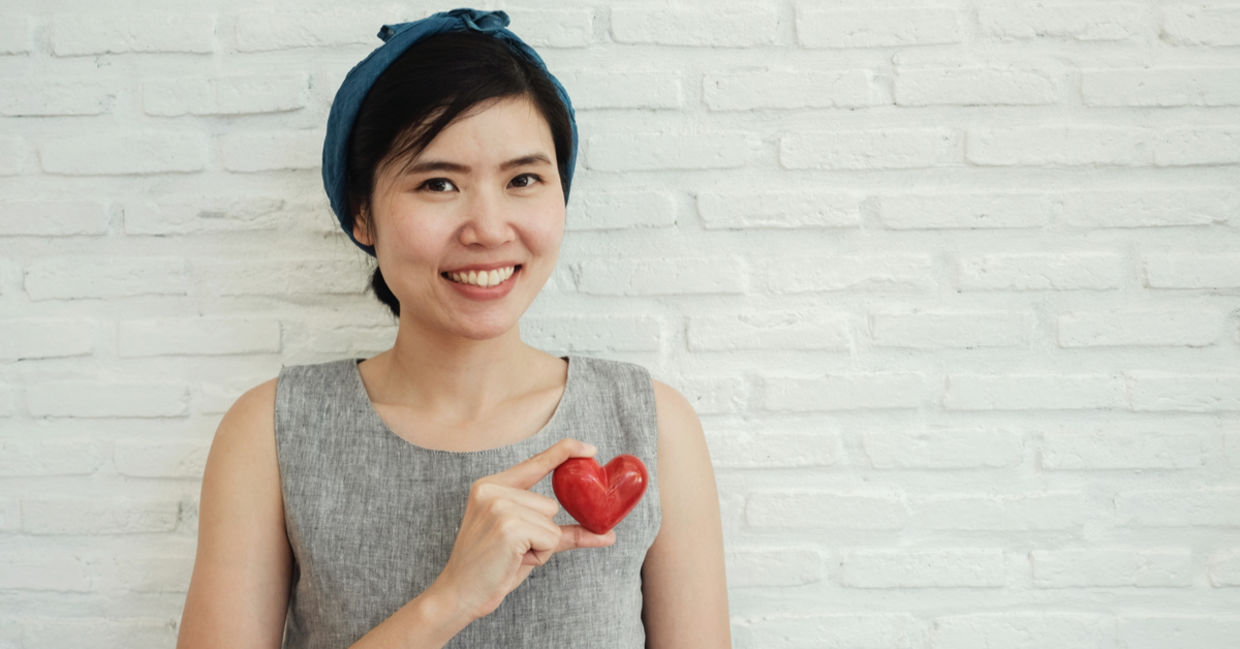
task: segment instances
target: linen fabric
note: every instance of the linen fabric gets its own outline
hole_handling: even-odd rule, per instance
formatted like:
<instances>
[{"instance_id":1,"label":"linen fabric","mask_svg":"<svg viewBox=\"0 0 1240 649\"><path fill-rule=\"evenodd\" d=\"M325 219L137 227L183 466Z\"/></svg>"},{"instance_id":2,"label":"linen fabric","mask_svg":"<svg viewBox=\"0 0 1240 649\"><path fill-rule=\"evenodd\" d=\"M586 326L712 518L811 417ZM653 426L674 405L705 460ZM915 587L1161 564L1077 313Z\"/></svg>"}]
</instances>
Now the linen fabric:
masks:
<instances>
[{"instance_id":1,"label":"linen fabric","mask_svg":"<svg viewBox=\"0 0 1240 649\"><path fill-rule=\"evenodd\" d=\"M295 563L283 646L290 649L341 649L350 645L428 587L441 571L450 555L473 480L511 467L567 436L595 444L600 463L624 452L638 456L648 467L650 482L643 499L615 529L617 540L611 547L573 550L556 554L515 589L492 614L471 623L446 647L619 649L643 647L641 568L661 523L657 475L657 429L653 388L648 372L635 364L569 355L566 387L551 420L532 437L508 446L475 452L452 452L423 448L402 439L386 426L370 402L355 358L281 368L277 381L275 432L286 528ZM549 475L531 490L553 498ZM554 519L560 525L574 522L562 509Z\"/></svg>"}]
</instances>

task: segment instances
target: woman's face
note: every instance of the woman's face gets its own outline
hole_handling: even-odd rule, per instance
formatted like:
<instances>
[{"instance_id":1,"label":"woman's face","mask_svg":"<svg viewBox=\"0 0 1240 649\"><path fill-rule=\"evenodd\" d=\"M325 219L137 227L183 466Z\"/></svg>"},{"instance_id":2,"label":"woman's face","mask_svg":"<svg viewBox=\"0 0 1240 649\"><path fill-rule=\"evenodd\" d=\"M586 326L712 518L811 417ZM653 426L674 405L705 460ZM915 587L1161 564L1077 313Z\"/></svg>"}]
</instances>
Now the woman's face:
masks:
<instances>
[{"instance_id":1,"label":"woman's face","mask_svg":"<svg viewBox=\"0 0 1240 649\"><path fill-rule=\"evenodd\" d=\"M565 223L565 207L550 128L533 103L523 96L486 102L466 111L411 160L382 165L378 171L367 217L355 220L354 235L360 241L374 246L384 279L401 304L401 319L431 332L446 333L477 340L492 338L512 329L548 279L557 259Z\"/></svg>"}]
</instances>

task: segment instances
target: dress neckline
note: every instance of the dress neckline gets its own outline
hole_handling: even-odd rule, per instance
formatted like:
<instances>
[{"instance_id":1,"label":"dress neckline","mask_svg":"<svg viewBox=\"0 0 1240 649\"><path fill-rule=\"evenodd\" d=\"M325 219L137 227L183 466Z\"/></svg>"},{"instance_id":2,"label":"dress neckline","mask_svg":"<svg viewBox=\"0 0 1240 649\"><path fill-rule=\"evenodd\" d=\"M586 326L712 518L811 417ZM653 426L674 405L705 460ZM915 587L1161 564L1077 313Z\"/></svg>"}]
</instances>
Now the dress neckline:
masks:
<instances>
[{"instance_id":1,"label":"dress neckline","mask_svg":"<svg viewBox=\"0 0 1240 649\"><path fill-rule=\"evenodd\" d=\"M561 418L566 402L577 392L575 387L579 381L576 377L580 369L578 357L570 355L559 357L568 363L564 389L548 421L537 431L529 436L511 443L491 448L465 451L460 451L430 448L418 444L398 435L388 426L371 401L360 372L360 362L366 359L358 358L351 359L351 372L354 396L363 407L361 409L368 423L382 432L385 436L409 449L423 453L456 456L483 456L502 453L520 445L544 438Z\"/></svg>"}]
</instances>

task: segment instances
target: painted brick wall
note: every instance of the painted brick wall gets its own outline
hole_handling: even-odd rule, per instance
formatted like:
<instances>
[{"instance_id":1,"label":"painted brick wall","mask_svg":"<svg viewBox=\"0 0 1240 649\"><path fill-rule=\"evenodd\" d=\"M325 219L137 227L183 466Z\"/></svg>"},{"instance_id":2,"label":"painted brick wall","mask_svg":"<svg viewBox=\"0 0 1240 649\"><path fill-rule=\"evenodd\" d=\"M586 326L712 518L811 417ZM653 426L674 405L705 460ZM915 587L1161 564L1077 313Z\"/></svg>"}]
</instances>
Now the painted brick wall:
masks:
<instances>
[{"instance_id":1,"label":"painted brick wall","mask_svg":"<svg viewBox=\"0 0 1240 649\"><path fill-rule=\"evenodd\" d=\"M1240 33L1240 4L1233 1L741 0L521 2L480 5L506 9L574 95L584 142L561 266L522 328L536 346L642 362L693 400L709 434L721 492L736 647L751 649L1234 649L1240 645ZM0 13L0 648L171 647L193 556L200 473L215 425L238 394L289 364L375 354L392 343L392 321L365 290L368 259L338 232L319 187L317 165L327 108L341 77L374 45L377 26L452 7L425 3L219 0L139 2L8 0Z\"/></svg>"}]
</instances>

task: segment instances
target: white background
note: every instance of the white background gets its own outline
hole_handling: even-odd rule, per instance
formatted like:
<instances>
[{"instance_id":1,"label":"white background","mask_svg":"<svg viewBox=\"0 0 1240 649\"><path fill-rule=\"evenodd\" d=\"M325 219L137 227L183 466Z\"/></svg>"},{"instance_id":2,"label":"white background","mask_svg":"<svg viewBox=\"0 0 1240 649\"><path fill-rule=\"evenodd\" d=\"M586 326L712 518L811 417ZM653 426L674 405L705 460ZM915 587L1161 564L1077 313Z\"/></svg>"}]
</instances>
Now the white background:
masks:
<instances>
[{"instance_id":1,"label":"white background","mask_svg":"<svg viewBox=\"0 0 1240 649\"><path fill-rule=\"evenodd\" d=\"M575 99L583 142L560 268L522 327L539 347L641 362L690 397L703 418L717 470L729 560L730 597L736 647L863 649L1233 649L1240 645L1240 51L1240 2L796 1L627 2L526 0L507 6L515 30L538 48ZM326 207L317 171L327 107L346 70L375 46L378 26L420 17L447 4L240 0L168 1L4 0L0 17L0 648L167 647L173 643L193 555L199 482L207 447L222 414L240 393L292 364L376 354L392 343L393 322L366 289L369 259L344 238Z\"/></svg>"}]
</instances>

